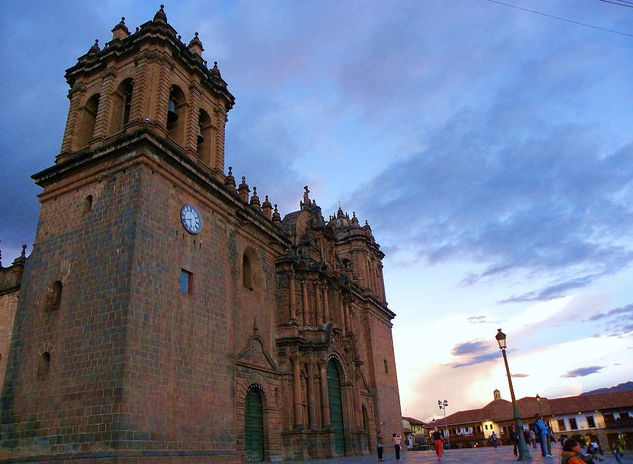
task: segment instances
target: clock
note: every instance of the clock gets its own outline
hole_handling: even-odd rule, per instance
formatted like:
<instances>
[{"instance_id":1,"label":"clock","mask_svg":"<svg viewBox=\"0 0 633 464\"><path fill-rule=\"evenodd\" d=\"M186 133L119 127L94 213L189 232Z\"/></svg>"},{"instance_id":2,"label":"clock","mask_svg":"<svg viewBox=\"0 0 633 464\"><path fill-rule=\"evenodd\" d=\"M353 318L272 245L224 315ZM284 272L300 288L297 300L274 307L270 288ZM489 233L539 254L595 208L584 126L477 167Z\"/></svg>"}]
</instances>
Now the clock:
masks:
<instances>
[{"instance_id":1,"label":"clock","mask_svg":"<svg viewBox=\"0 0 633 464\"><path fill-rule=\"evenodd\" d=\"M202 218L200 213L193 205L187 204L182 207L180 215L182 223L184 227L188 232L192 234L196 234L200 232L202 228Z\"/></svg>"}]
</instances>

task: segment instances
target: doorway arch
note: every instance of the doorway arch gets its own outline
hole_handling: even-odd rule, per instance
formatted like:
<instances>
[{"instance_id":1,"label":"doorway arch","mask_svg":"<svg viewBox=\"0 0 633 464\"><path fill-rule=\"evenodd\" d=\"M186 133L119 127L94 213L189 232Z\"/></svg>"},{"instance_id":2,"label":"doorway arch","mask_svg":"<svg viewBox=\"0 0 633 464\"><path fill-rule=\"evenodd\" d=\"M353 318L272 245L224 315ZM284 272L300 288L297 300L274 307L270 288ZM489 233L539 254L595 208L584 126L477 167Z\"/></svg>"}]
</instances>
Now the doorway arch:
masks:
<instances>
[{"instance_id":1,"label":"doorway arch","mask_svg":"<svg viewBox=\"0 0 633 464\"><path fill-rule=\"evenodd\" d=\"M246 460L250 462L262 461L264 458L264 440L263 417L263 404L261 392L257 389L253 388L249 388L246 395L245 404L245 452Z\"/></svg>"},{"instance_id":2,"label":"doorway arch","mask_svg":"<svg viewBox=\"0 0 633 464\"><path fill-rule=\"evenodd\" d=\"M337 455L341 456L345 455L345 442L344 429L343 406L341 387L341 378L338 365L334 359L329 359L327 369L328 387L329 407L330 411L331 427L334 434L335 447L335 451Z\"/></svg>"}]
</instances>

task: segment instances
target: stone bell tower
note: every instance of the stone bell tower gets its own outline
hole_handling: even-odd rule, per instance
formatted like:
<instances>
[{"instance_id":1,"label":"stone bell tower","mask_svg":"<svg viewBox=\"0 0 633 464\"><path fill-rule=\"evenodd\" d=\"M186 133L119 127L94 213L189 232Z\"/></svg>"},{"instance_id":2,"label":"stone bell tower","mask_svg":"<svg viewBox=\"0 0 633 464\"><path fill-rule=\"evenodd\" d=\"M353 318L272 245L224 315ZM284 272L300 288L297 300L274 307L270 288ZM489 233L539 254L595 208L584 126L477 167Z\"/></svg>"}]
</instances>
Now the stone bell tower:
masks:
<instances>
[{"instance_id":1,"label":"stone bell tower","mask_svg":"<svg viewBox=\"0 0 633 464\"><path fill-rule=\"evenodd\" d=\"M392 333L393 314L386 301L382 269L383 254L369 227L340 209L327 222L307 186L298 210L284 215L242 177L238 186L230 166L224 174L225 122L235 100L215 63L209 67L202 57L203 45L197 34L186 44L170 25L162 6L152 19L130 33L123 19L112 30L112 39L101 48L97 41L66 73L70 104L61 150L52 166L32 176L43 189L36 239L30 256L19 261L21 276L17 307L0 402L0 463L33 462L122 463L232 463L325 458L367 454L376 449L377 437L401 430L402 423Z\"/></svg>"},{"instance_id":2,"label":"stone bell tower","mask_svg":"<svg viewBox=\"0 0 633 464\"><path fill-rule=\"evenodd\" d=\"M72 459L78 462L208 462L239 462L234 435L234 416L211 414L216 406L235 403L229 383L209 381L209 371L221 378L231 377L230 351L223 342L230 336L231 322L223 307L223 284L214 264L228 252L214 245L223 232L215 219L223 213L211 206L217 196L236 204L239 200L224 191L224 127L234 100L216 64L207 67L198 33L186 45L170 25L162 6L152 19L130 33L123 19L113 29L112 39L101 49L97 41L66 73L70 104L62 145L53 166L32 176L43 191L39 197L41 208L34 248L26 264L2 393L0 462L46 462Z\"/></svg>"}]
</instances>

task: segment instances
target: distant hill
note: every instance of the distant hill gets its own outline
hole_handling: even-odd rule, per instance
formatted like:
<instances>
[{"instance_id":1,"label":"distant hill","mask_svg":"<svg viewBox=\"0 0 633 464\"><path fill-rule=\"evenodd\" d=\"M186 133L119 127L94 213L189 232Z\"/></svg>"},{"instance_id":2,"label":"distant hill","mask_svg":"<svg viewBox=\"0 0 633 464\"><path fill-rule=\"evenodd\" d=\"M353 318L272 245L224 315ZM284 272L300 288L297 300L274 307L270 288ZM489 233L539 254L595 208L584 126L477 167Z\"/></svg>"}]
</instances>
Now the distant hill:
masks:
<instances>
[{"instance_id":1,"label":"distant hill","mask_svg":"<svg viewBox=\"0 0 633 464\"><path fill-rule=\"evenodd\" d=\"M607 388L603 388L594 390L587 392L581 394L583 395L601 393L630 390L633 391L633 380L628 382L623 383Z\"/></svg>"}]
</instances>

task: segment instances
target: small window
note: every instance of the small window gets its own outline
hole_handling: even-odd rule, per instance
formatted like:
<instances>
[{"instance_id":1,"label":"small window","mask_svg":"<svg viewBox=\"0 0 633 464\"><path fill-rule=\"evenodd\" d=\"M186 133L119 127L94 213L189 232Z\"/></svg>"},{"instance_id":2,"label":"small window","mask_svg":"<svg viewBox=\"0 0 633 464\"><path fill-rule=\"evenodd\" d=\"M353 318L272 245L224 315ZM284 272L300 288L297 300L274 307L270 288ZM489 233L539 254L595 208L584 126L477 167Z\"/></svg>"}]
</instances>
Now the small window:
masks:
<instances>
[{"instance_id":1,"label":"small window","mask_svg":"<svg viewBox=\"0 0 633 464\"><path fill-rule=\"evenodd\" d=\"M384 367L385 373L388 373L388 364L386 359L383 360L384 364Z\"/></svg>"},{"instance_id":2,"label":"small window","mask_svg":"<svg viewBox=\"0 0 633 464\"><path fill-rule=\"evenodd\" d=\"M566 427L564 419L559 419L557 420L558 426L559 431L565 431L566 429Z\"/></svg>"},{"instance_id":3,"label":"small window","mask_svg":"<svg viewBox=\"0 0 633 464\"><path fill-rule=\"evenodd\" d=\"M93 199L92 195L88 195L85 199L84 201L84 205L83 210L84 214L90 212L92 208Z\"/></svg>"},{"instance_id":4,"label":"small window","mask_svg":"<svg viewBox=\"0 0 633 464\"><path fill-rule=\"evenodd\" d=\"M593 416L586 416L587 421L589 429L590 428L595 428L596 426Z\"/></svg>"},{"instance_id":5,"label":"small window","mask_svg":"<svg viewBox=\"0 0 633 464\"><path fill-rule=\"evenodd\" d=\"M569 420L570 424L570 428L571 430L575 430L578 429L577 423L575 418L570 418Z\"/></svg>"},{"instance_id":6,"label":"small window","mask_svg":"<svg viewBox=\"0 0 633 464\"><path fill-rule=\"evenodd\" d=\"M60 281L55 281L48 289L46 300L45 311L49 312L58 310L60 306L62 289L62 285Z\"/></svg>"},{"instance_id":7,"label":"small window","mask_svg":"<svg viewBox=\"0 0 633 464\"><path fill-rule=\"evenodd\" d=\"M242 268L243 286L248 289L253 291L252 274L252 269L250 260L245 252L243 256L243 264Z\"/></svg>"},{"instance_id":8,"label":"small window","mask_svg":"<svg viewBox=\"0 0 633 464\"><path fill-rule=\"evenodd\" d=\"M48 352L44 352L40 357L38 365L38 369L37 373L40 377L48 375L50 363L50 353Z\"/></svg>"},{"instance_id":9,"label":"small window","mask_svg":"<svg viewBox=\"0 0 633 464\"><path fill-rule=\"evenodd\" d=\"M191 294L192 292L192 280L193 274L183 269L181 269L180 282L180 290L184 293Z\"/></svg>"}]
</instances>

